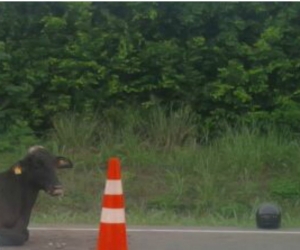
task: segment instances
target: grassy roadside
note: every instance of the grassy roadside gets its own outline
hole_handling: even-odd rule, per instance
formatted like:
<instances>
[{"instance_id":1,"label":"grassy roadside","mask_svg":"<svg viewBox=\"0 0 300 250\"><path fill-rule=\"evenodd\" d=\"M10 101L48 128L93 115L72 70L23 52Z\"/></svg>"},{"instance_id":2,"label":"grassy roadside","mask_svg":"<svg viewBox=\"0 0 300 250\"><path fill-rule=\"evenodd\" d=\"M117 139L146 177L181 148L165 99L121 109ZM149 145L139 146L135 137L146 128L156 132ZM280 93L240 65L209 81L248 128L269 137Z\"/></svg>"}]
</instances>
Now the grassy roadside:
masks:
<instances>
[{"instance_id":1,"label":"grassy roadside","mask_svg":"<svg viewBox=\"0 0 300 250\"><path fill-rule=\"evenodd\" d=\"M129 212L126 212L126 220L128 226L142 226L146 225L151 226L184 226L207 227L215 226L220 227L256 228L254 213L246 217L238 219L232 218L226 218L218 216L208 215L201 218L196 218L192 215L188 216L184 216L165 211L154 211L150 212L138 211L133 211ZM65 212L60 214L54 213L34 212L31 220L31 224L40 225L38 224L47 225L84 225L97 226L99 225L100 209L99 212L87 213L69 213ZM282 228L300 228L300 217L296 212L292 217L287 213L285 212L282 219Z\"/></svg>"},{"instance_id":2,"label":"grassy roadside","mask_svg":"<svg viewBox=\"0 0 300 250\"><path fill-rule=\"evenodd\" d=\"M122 161L122 172L127 211L127 220L129 225L178 225L201 226L243 226L250 227L255 225L254 216L257 205L266 201L277 202L283 208L283 227L300 227L300 217L298 213L300 187L299 173L300 147L299 141L288 132L269 129L262 133L255 127L241 127L237 129L228 128L216 139L201 144L195 142L196 120L187 108L167 114L162 109L158 108L146 115L131 110L127 113L106 119L92 116L84 117L69 114L54 118L54 130L42 143L55 152L70 157L75 163L74 169L59 171L59 175L66 188L66 195L61 199L53 199L42 192L33 211L32 223L72 223L97 224L99 220L101 197L105 181L105 168L107 157L118 156ZM17 152L0 154L0 167L10 165L26 151L25 146Z\"/></svg>"}]
</instances>

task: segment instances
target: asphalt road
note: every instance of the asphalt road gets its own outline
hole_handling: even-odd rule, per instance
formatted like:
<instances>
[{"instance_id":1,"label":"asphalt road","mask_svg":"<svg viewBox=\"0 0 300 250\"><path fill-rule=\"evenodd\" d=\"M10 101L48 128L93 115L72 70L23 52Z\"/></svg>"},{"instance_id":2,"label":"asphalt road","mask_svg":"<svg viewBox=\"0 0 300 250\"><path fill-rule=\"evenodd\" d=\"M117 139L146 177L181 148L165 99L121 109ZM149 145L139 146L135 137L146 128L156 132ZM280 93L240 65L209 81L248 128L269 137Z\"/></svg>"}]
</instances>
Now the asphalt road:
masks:
<instances>
[{"instance_id":1,"label":"asphalt road","mask_svg":"<svg viewBox=\"0 0 300 250\"><path fill-rule=\"evenodd\" d=\"M250 230L226 228L194 228L154 227L128 227L128 249L131 250L221 250L300 250L300 230ZM42 250L49 249L91 250L95 250L97 236L98 232L96 228L73 226L63 227L32 227L30 239L23 247L1 247L0 250Z\"/></svg>"},{"instance_id":2,"label":"asphalt road","mask_svg":"<svg viewBox=\"0 0 300 250\"><path fill-rule=\"evenodd\" d=\"M194 229L183 229L166 231L144 232L139 232L131 233L132 237L131 244L132 250L159 250L157 249L166 250L246 250L300 250L300 232L296 232L266 231L239 230L219 229L215 228L211 229Z\"/></svg>"}]
</instances>

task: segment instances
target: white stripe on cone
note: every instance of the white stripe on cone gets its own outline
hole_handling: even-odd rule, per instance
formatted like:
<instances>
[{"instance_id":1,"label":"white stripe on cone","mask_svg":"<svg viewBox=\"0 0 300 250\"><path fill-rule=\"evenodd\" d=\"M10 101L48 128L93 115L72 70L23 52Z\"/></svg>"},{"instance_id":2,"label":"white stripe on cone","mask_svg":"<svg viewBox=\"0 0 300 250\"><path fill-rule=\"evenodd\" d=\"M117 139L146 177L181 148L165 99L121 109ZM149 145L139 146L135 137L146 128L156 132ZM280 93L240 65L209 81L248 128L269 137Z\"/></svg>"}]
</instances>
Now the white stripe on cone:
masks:
<instances>
[{"instance_id":1,"label":"white stripe on cone","mask_svg":"<svg viewBox=\"0 0 300 250\"><path fill-rule=\"evenodd\" d=\"M123 193L122 184L121 180L107 180L106 183L105 187L104 194L111 195L121 195Z\"/></svg>"},{"instance_id":2,"label":"white stripe on cone","mask_svg":"<svg viewBox=\"0 0 300 250\"><path fill-rule=\"evenodd\" d=\"M118 209L106 208L102 208L101 218L101 222L104 223L108 223L112 224L117 223L125 223L125 210L124 208Z\"/></svg>"}]
</instances>

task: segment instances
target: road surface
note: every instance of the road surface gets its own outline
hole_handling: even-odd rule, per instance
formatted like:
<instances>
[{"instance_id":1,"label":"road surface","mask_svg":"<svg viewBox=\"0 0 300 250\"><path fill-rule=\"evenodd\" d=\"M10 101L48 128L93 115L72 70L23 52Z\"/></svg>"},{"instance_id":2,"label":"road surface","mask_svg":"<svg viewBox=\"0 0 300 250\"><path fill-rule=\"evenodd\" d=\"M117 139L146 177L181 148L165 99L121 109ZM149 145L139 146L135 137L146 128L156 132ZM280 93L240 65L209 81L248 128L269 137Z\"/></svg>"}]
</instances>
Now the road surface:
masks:
<instances>
[{"instance_id":1,"label":"road surface","mask_svg":"<svg viewBox=\"0 0 300 250\"><path fill-rule=\"evenodd\" d=\"M190 228L182 227L178 228L170 227L128 227L128 250L223 250L300 250L300 230L268 230L220 228ZM95 250L97 236L98 232L96 227L70 226L59 226L54 227L30 227L31 234L30 239L23 247L1 247L0 250L52 250L56 249L71 250Z\"/></svg>"}]
</instances>

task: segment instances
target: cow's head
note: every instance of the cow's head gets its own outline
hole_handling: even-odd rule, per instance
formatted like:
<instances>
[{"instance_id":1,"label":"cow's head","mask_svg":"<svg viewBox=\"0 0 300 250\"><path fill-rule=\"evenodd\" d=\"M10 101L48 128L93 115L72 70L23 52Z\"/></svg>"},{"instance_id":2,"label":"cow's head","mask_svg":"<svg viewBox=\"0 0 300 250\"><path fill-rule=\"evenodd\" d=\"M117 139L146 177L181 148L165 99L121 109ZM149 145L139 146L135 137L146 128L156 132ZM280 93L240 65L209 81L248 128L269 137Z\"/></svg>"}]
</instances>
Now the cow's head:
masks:
<instances>
[{"instance_id":1,"label":"cow's head","mask_svg":"<svg viewBox=\"0 0 300 250\"><path fill-rule=\"evenodd\" d=\"M15 175L23 176L24 181L28 182L29 185L39 190L44 190L49 194L53 196L57 196L63 194L63 189L60 183L56 174L56 169L67 168L72 168L72 162L68 159L64 157L60 156L56 156L52 154L43 147L41 146L34 146L29 149L27 155L15 165L13 167L13 171Z\"/></svg>"}]
</instances>

